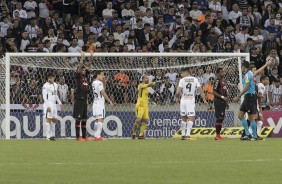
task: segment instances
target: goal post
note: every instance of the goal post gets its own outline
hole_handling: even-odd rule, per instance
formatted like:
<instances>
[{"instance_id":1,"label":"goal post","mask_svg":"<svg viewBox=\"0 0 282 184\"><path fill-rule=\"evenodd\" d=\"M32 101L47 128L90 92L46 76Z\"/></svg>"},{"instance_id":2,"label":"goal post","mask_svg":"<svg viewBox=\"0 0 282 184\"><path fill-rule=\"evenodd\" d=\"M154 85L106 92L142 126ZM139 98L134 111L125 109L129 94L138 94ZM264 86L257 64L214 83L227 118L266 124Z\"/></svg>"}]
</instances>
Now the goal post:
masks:
<instances>
[{"instance_id":1,"label":"goal post","mask_svg":"<svg viewBox=\"0 0 282 184\"><path fill-rule=\"evenodd\" d=\"M5 87L5 93L1 93L1 108L0 116L1 120L0 129L0 137L5 139L16 138L40 138L44 136L44 128L42 125L42 100L38 100L35 104L28 99L28 95L33 95L33 91L25 86L22 90L13 91L11 84L15 82L14 75L20 75L26 77L26 70L29 78L25 81L23 85L28 85L33 79L42 84L44 76L46 83L46 78L48 71L59 71L64 73L69 86L67 94L68 102L65 104L67 108L59 119L63 124L58 123L56 133L61 137L74 137L74 122L71 118L72 105L73 91L74 86L70 86L73 83L75 70L80 57L80 53L6 53L6 55L1 61L1 71L5 71L4 77L1 81L1 87ZM138 78L143 73L160 70L170 81L176 89L176 81L172 81L173 76L166 73L171 69L178 74L181 67L190 67L196 75L199 69L205 71L209 65L212 69L212 73L215 73L217 67L222 67L229 71L230 68L237 72L227 74L228 79L237 80L237 88L242 89L242 79L241 64L242 60L250 61L250 57L249 53L94 53L91 70L102 70L107 71L108 75L112 76L121 70L132 79L126 82L139 83ZM120 103L114 108L106 107L108 125L103 125L103 134L110 137L126 137L130 134L131 128L128 122L134 122L134 114L135 108L133 102ZM156 91L156 89L152 89L157 95L151 95L150 100L150 111L156 113L150 116L150 122L156 123L149 123L147 132L156 130L156 132L164 130L164 124L156 122L159 120L151 119L159 116L166 116L166 121L172 116L179 116L173 118L180 119L179 106L173 100L173 96L169 102L159 103L156 96L161 93ZM93 120L91 120L92 106L89 100L88 111L89 119L87 123L87 131L91 137L93 130ZM151 132L152 136L156 138L163 137L171 137L172 130L178 129L179 125L169 128L169 135L163 136L158 136ZM109 88L113 88L111 85L117 85L118 80L109 79ZM200 101L195 111L205 111ZM85 53L86 61L91 59L90 53ZM124 86L122 81L121 88L132 87L130 83ZM233 104L232 110L238 110L238 104ZM27 99L14 100L17 95ZM113 98L120 92L114 89ZM135 72L139 75L134 76L130 74ZM28 73L30 68L35 72ZM211 111L208 116L213 116ZM125 115L118 119L114 118ZM235 88L235 83L231 89ZM42 86L37 86L41 90ZM234 94L238 91L232 91ZM118 97L122 99L127 97ZM237 117L233 117L234 121ZM90 82L94 79L89 79Z\"/></svg>"}]
</instances>

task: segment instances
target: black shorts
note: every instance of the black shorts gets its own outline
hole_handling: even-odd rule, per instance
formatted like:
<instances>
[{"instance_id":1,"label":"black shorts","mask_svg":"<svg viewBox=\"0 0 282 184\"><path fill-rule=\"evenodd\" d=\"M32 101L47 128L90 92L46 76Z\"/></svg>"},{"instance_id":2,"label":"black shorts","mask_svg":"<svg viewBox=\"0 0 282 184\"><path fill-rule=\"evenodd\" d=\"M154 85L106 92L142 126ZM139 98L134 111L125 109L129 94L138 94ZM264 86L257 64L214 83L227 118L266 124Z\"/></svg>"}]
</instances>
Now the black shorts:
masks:
<instances>
[{"instance_id":1,"label":"black shorts","mask_svg":"<svg viewBox=\"0 0 282 184\"><path fill-rule=\"evenodd\" d=\"M86 101L76 100L75 100L74 104L73 117L74 119L79 120L87 119L88 118L87 115L87 103Z\"/></svg>"},{"instance_id":2,"label":"black shorts","mask_svg":"<svg viewBox=\"0 0 282 184\"><path fill-rule=\"evenodd\" d=\"M258 111L257 106L257 95L255 94L246 94L244 98L244 100L242 104L241 103L240 111L245 112L247 112L249 114L257 114Z\"/></svg>"},{"instance_id":3,"label":"black shorts","mask_svg":"<svg viewBox=\"0 0 282 184\"><path fill-rule=\"evenodd\" d=\"M225 116L226 102L222 100L216 100L214 101L215 111L215 115L216 119L221 119L223 120Z\"/></svg>"}]
</instances>

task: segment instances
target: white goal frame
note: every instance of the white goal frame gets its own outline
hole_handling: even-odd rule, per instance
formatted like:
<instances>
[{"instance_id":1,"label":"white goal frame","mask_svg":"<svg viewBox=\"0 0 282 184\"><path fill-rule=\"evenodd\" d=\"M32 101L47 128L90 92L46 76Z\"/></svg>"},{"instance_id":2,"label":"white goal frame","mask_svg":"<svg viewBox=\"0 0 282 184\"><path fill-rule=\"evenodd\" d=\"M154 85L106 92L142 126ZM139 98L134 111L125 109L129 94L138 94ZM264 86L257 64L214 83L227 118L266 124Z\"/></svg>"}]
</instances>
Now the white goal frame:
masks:
<instances>
[{"instance_id":1,"label":"white goal frame","mask_svg":"<svg viewBox=\"0 0 282 184\"><path fill-rule=\"evenodd\" d=\"M242 81L241 62L241 58L244 57L246 61L250 61L250 54L248 53L94 53L94 58L97 57L238 57L238 61L239 79L240 83L239 85L239 89L242 90ZM31 57L35 56L46 57L50 56L57 57L80 57L80 53L6 53L5 58L5 104L3 104L5 108L5 117L3 121L4 121L5 125L5 139L10 139L10 119L11 121L10 114L10 63L11 57L26 57L30 56ZM85 56L87 57L91 57L90 53L86 53ZM95 61L93 64L95 65Z\"/></svg>"}]
</instances>

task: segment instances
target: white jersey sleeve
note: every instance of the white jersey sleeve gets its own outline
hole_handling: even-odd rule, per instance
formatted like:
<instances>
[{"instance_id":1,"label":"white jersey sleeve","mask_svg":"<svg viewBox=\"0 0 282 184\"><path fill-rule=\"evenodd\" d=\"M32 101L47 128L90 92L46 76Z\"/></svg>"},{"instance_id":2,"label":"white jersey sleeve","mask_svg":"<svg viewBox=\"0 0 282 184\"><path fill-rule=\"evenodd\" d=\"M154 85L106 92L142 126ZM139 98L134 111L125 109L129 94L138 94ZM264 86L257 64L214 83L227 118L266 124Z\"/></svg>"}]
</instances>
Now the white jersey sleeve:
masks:
<instances>
[{"instance_id":1,"label":"white jersey sleeve","mask_svg":"<svg viewBox=\"0 0 282 184\"><path fill-rule=\"evenodd\" d=\"M201 86L197 78L193 77L192 77L188 76L190 77L185 77L181 79L179 83L179 87L183 88L182 89L182 96L181 100L188 100L195 101L195 94L197 90L197 88Z\"/></svg>"},{"instance_id":2,"label":"white jersey sleeve","mask_svg":"<svg viewBox=\"0 0 282 184\"><path fill-rule=\"evenodd\" d=\"M104 88L103 83L101 81L97 80L95 80L94 82L93 80L92 87L94 98L94 102L92 103L100 105L101 106L105 106L105 100L101 92Z\"/></svg>"}]
</instances>

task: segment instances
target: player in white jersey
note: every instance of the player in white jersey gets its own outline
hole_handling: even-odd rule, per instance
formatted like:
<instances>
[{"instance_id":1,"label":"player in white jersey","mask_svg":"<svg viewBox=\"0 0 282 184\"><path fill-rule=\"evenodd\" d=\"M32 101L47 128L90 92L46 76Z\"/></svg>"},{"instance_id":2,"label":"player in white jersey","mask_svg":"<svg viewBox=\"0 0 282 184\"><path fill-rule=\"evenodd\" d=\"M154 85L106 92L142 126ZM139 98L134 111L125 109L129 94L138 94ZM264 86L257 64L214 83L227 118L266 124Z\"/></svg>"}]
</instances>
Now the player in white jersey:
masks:
<instances>
[{"instance_id":1,"label":"player in white jersey","mask_svg":"<svg viewBox=\"0 0 282 184\"><path fill-rule=\"evenodd\" d=\"M113 102L110 99L106 93L104 87L103 81L105 81L104 71L97 71L94 76L95 79L92 84L92 88L94 97L93 108L93 116L95 120L94 131L94 139L95 141L99 141L106 140L106 139L101 137L101 135L103 123L105 116L105 99L109 102L111 106L114 106Z\"/></svg>"},{"instance_id":2,"label":"player in white jersey","mask_svg":"<svg viewBox=\"0 0 282 184\"><path fill-rule=\"evenodd\" d=\"M43 85L42 93L44 102L43 107L43 111L45 119L46 141L47 140L55 140L55 124L57 121L57 107L56 103L57 101L59 105L60 103L61 108L63 108L63 106L58 96L58 85L54 82L55 78L55 76L53 73L49 73L47 77L48 77L48 81Z\"/></svg>"},{"instance_id":3,"label":"player in white jersey","mask_svg":"<svg viewBox=\"0 0 282 184\"><path fill-rule=\"evenodd\" d=\"M192 138L191 139L190 135L194 120L195 120L195 95L196 91L200 92L201 95L204 102L204 103L208 104L207 103L205 99L205 95L199 82L197 78L190 76L189 68L185 68L181 69L181 75L182 79L180 79L176 95L177 102L181 101L180 102L180 113L182 117L181 127L182 133L182 140L196 140Z\"/></svg>"},{"instance_id":4,"label":"player in white jersey","mask_svg":"<svg viewBox=\"0 0 282 184\"><path fill-rule=\"evenodd\" d=\"M266 86L270 85L269 84L269 80L268 76L263 75L262 77L261 75L260 82L257 86L258 90L258 110L257 125L257 133L260 133L263 123L262 120L263 120L263 116L262 112L263 110L263 106L265 107L267 99L267 93ZM259 139L259 136L258 137Z\"/></svg>"}]
</instances>

